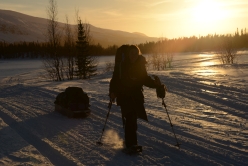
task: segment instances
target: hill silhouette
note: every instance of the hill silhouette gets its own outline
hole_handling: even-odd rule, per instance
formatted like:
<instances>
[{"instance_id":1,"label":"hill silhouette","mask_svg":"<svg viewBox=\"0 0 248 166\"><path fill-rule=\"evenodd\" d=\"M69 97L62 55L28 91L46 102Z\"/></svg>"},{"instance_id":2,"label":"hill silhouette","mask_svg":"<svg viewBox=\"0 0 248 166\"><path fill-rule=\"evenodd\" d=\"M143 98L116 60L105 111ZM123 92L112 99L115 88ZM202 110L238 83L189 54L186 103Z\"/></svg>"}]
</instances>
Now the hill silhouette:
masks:
<instances>
[{"instance_id":1,"label":"hill silhouette","mask_svg":"<svg viewBox=\"0 0 248 166\"><path fill-rule=\"evenodd\" d=\"M45 42L46 40L45 34L47 26L47 19L43 18L36 17L20 13L15 11L5 10L0 10L0 41L10 42L14 42L23 41L30 42L34 41ZM142 33L138 32L133 33L117 30L106 29L97 27L90 25L91 35L95 44L99 43L103 46L106 47L110 45L135 44L143 43L151 41L157 41L157 38L153 37L149 37ZM60 27L62 28L64 27L64 23L59 22ZM73 29L77 25L71 25Z\"/></svg>"}]
</instances>

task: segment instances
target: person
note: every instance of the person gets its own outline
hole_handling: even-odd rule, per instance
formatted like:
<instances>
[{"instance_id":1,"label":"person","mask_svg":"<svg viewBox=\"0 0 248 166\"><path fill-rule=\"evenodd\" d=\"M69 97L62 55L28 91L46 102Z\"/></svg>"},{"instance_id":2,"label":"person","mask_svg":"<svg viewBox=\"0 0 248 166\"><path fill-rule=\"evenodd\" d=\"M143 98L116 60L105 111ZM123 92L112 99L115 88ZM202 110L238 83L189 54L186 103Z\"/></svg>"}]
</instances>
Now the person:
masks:
<instances>
[{"instance_id":1,"label":"person","mask_svg":"<svg viewBox=\"0 0 248 166\"><path fill-rule=\"evenodd\" d=\"M144 103L143 86L144 85L150 88L156 88L160 86L160 82L154 80L147 74L146 67L146 61L145 57L141 55L141 51L138 47L134 45L128 46L127 56L122 60L121 64L115 64L115 67L110 84L109 92L110 96L110 100L114 103L116 99L117 105L121 107L121 111L124 122L125 138L125 144L126 148L130 148L138 145L137 138L137 119L139 118L148 121L147 115L144 107Z\"/></svg>"}]
</instances>

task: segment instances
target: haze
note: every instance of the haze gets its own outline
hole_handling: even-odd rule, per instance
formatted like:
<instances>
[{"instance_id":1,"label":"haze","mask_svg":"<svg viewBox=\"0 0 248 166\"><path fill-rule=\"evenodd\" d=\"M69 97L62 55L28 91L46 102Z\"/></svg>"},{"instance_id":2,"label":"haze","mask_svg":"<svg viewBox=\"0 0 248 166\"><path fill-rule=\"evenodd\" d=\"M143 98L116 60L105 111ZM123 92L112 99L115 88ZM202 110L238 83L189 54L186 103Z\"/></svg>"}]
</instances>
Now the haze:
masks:
<instances>
[{"instance_id":1,"label":"haze","mask_svg":"<svg viewBox=\"0 0 248 166\"><path fill-rule=\"evenodd\" d=\"M65 14L69 15L70 23L75 24L75 9L79 9L79 14L83 20L87 20L91 24L98 27L117 30L121 30L129 32L140 32L153 37L161 37L174 38L186 36L203 36L209 34L226 34L228 33L233 34L237 28L242 29L248 28L248 0L166 0L117 0L87 0L81 1L83 0L57 0L59 16L59 22L65 22ZM23 0L1 0L1 9L11 10L38 17L47 18L46 9L48 5L48 0L43 1Z\"/></svg>"}]
</instances>

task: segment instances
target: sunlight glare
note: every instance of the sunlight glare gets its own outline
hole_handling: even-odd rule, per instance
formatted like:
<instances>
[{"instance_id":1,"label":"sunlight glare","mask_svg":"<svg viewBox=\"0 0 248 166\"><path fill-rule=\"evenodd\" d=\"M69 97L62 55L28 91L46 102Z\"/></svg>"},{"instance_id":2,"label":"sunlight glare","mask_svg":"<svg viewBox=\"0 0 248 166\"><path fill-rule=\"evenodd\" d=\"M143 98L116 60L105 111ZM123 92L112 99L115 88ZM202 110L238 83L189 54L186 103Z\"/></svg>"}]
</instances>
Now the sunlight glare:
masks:
<instances>
[{"instance_id":1,"label":"sunlight glare","mask_svg":"<svg viewBox=\"0 0 248 166\"><path fill-rule=\"evenodd\" d=\"M202 61L200 63L201 68L202 67L215 65L215 60L212 58L214 58L214 54L198 54L199 58L200 56Z\"/></svg>"},{"instance_id":2,"label":"sunlight glare","mask_svg":"<svg viewBox=\"0 0 248 166\"><path fill-rule=\"evenodd\" d=\"M217 70L209 69L200 69L192 71L198 75L205 76L215 75L219 73L218 72Z\"/></svg>"},{"instance_id":3,"label":"sunlight glare","mask_svg":"<svg viewBox=\"0 0 248 166\"><path fill-rule=\"evenodd\" d=\"M194 21L203 24L210 24L214 23L219 20L224 18L227 17L227 16L224 9L222 9L221 4L216 1L210 0L203 0L196 4L197 5L193 8L192 13Z\"/></svg>"},{"instance_id":4,"label":"sunlight glare","mask_svg":"<svg viewBox=\"0 0 248 166\"><path fill-rule=\"evenodd\" d=\"M205 66L210 66L215 65L215 63L211 61L203 61L205 62L201 62L200 65L200 66L204 67Z\"/></svg>"}]
</instances>

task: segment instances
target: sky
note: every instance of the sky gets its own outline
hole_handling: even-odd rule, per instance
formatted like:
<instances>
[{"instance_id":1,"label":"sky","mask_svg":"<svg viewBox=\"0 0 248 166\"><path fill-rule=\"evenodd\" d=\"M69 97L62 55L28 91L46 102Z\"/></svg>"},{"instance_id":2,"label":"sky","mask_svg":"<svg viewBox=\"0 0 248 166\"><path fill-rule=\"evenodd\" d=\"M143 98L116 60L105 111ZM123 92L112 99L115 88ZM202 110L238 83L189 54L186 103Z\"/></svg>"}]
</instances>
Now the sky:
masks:
<instances>
[{"instance_id":1,"label":"sky","mask_svg":"<svg viewBox=\"0 0 248 166\"><path fill-rule=\"evenodd\" d=\"M80 18L97 27L116 30L120 30L130 32L139 32L151 37L176 38L180 37L203 36L210 34L234 34L237 29L245 29L248 34L248 0L134 0L63 0L56 0L58 9L58 20L61 22L65 22L65 16L67 15L71 24L75 24L75 11L78 10ZM49 0L44 0L40 1L36 0L0 0L0 9L11 10L38 17L47 18L47 14L46 10L49 5Z\"/></svg>"}]
</instances>

